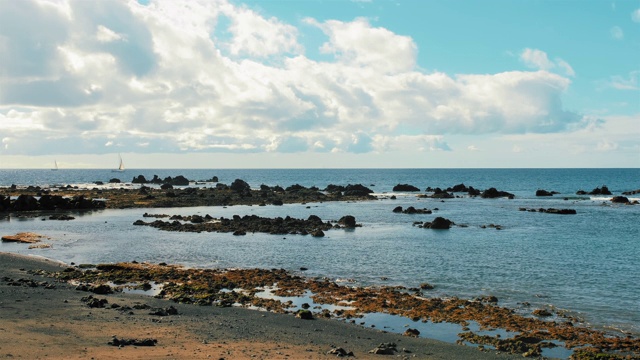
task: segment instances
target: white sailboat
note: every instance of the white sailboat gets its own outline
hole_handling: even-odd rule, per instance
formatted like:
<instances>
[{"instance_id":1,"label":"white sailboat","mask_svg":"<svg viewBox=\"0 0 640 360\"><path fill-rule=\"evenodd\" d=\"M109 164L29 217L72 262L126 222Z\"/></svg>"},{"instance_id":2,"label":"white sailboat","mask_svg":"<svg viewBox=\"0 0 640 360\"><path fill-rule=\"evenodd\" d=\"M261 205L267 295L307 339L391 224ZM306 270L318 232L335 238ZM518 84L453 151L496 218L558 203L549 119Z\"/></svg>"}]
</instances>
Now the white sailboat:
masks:
<instances>
[{"instance_id":1,"label":"white sailboat","mask_svg":"<svg viewBox=\"0 0 640 360\"><path fill-rule=\"evenodd\" d=\"M120 162L119 163L119 167L117 169L113 169L112 172L124 172L125 170L124 164L121 156L119 155Z\"/></svg>"},{"instance_id":2,"label":"white sailboat","mask_svg":"<svg viewBox=\"0 0 640 360\"><path fill-rule=\"evenodd\" d=\"M55 171L59 170L58 169L58 165L56 160L54 160L54 167L50 170Z\"/></svg>"}]
</instances>

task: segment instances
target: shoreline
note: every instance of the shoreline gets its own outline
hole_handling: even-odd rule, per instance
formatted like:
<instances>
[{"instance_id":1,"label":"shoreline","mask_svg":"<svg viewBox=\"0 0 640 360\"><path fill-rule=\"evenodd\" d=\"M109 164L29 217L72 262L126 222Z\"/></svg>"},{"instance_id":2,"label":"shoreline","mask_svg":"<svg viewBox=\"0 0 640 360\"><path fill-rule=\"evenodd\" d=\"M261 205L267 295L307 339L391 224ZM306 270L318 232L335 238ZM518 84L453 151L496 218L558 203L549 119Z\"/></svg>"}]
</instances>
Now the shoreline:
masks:
<instances>
[{"instance_id":1,"label":"shoreline","mask_svg":"<svg viewBox=\"0 0 640 360\"><path fill-rule=\"evenodd\" d=\"M315 345L324 344L324 349L298 351L293 358L322 358L336 346L349 347L336 344L336 336L358 333L357 340L368 339L348 350L366 359L379 343L397 343L411 352L393 352L404 357L445 358L452 352L456 354L453 358L503 358L511 356L540 356L542 350L563 339L573 350L591 344L588 352L574 351L574 358L589 358L604 351L608 354L622 354L621 359L628 355L637 356L640 342L637 338L611 338L599 331L572 325L569 320L551 321L541 320L552 314L535 314L535 319L514 315L511 310L497 306L497 299L479 298L474 300L448 299L424 299L418 289L376 288L352 288L291 275L283 270L239 269L188 269L177 265L137 263L123 263L98 265L84 264L71 267L46 259L0 252L0 271L16 273L16 268L41 269L34 274L53 280L59 286L77 294L76 298L94 297L106 300L108 304L113 304L112 296L118 300L135 298L146 303L153 302L157 308L177 307L180 315L195 312L196 319L225 312L242 313L244 321L252 327L265 317L281 316L287 327L311 331L306 337ZM399 334L360 326L359 314L375 314L400 315L407 319L405 323L430 321L436 324L441 322L461 325L464 332L458 334L458 345L427 338L429 334ZM160 293L154 299L149 295L135 295L117 290L111 294L118 284L149 284L150 282L164 284ZM283 300L309 293L313 294L309 298L313 320L301 320L299 314L306 311ZM251 342L275 339L281 330L265 329L255 338L246 339ZM84 291L97 286L103 287L102 291L78 292L69 282L84 284ZM255 294L271 287L277 284L273 292L277 297L260 297ZM285 336L282 341L293 349L298 339ZM236 343L245 352L254 348L253 344ZM443 353L434 353L432 341L441 345ZM333 325L328 327L319 334L316 326L320 323ZM333 312L319 308L318 303L336 307ZM165 317L173 330L175 317ZM564 359L572 352L554 352ZM0 282L0 293L5 293L6 286ZM109 320L109 314L103 314L102 322ZM269 310L267 312L248 309L249 307ZM356 340L351 335L346 344ZM478 344L477 347L459 345L464 344ZM344 309L345 301L351 309ZM44 319L52 314L45 312ZM122 317L112 314L117 320ZM405 347L409 342L413 348ZM17 271L24 276L27 272ZM472 351L463 354L458 351Z\"/></svg>"},{"instance_id":2,"label":"shoreline","mask_svg":"<svg viewBox=\"0 0 640 360\"><path fill-rule=\"evenodd\" d=\"M63 271L67 266L51 260L8 253L0 253L0 272L4 280L0 282L0 315L3 324L0 328L0 357L21 358L85 359L90 358L137 358L158 359L162 358L289 359L323 359L336 356L327 353L338 346L353 353L357 358L372 359L381 357L368 352L382 343L395 343L399 352L395 354L407 358L432 359L510 359L516 356L422 338L408 337L330 319L301 320L289 314L280 314L233 307L214 307L183 304L144 295L120 293L93 296L122 307L143 304L156 308L176 307L178 314L171 316L150 315L148 310L132 310L125 312L110 308L90 308L81 300L87 293L76 290L75 286L46 276L44 272ZM123 339L155 339L155 346L112 346L107 344L115 337ZM14 284L34 280L37 286Z\"/></svg>"}]
</instances>

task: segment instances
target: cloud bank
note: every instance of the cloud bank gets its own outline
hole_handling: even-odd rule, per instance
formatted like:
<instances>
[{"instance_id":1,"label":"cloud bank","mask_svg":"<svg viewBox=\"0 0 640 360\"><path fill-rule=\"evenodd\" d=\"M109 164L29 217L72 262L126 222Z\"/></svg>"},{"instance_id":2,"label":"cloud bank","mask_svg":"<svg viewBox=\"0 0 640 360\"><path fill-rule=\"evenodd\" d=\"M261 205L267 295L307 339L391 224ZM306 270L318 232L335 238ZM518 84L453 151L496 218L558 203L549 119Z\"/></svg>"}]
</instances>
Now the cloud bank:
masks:
<instances>
[{"instance_id":1,"label":"cloud bank","mask_svg":"<svg viewBox=\"0 0 640 360\"><path fill-rule=\"evenodd\" d=\"M525 49L520 58L533 71L511 71L494 74L447 74L439 72L426 72L416 67L418 48L411 38L371 24L370 20L359 18L349 21L304 19L300 26L318 29L327 37L319 50L330 60L309 58L300 40L300 28L223 0L190 1L152 0L146 5L133 1L47 1L0 1L0 136L5 154L35 155L56 152L74 154L126 151L146 153L197 152L341 152L360 153L390 151L450 151L446 136L457 134L544 134L571 131L586 127L592 120L564 109L561 98L576 73L563 59L550 60L542 50Z\"/></svg>"}]
</instances>

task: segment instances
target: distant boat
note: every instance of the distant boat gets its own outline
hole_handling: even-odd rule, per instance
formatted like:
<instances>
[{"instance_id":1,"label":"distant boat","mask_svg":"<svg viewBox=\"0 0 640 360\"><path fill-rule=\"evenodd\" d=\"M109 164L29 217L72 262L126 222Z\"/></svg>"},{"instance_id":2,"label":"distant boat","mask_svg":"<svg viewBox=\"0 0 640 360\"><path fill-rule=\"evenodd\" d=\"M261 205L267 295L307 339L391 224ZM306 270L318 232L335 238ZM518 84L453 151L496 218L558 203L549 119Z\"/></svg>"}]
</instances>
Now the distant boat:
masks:
<instances>
[{"instance_id":1,"label":"distant boat","mask_svg":"<svg viewBox=\"0 0 640 360\"><path fill-rule=\"evenodd\" d=\"M58 166L57 161L54 161L54 167L50 170L54 171L58 171Z\"/></svg>"},{"instance_id":2,"label":"distant boat","mask_svg":"<svg viewBox=\"0 0 640 360\"><path fill-rule=\"evenodd\" d=\"M124 172L125 170L124 164L121 156L119 155L120 162L119 163L119 167L117 169L113 169L112 172Z\"/></svg>"}]
</instances>

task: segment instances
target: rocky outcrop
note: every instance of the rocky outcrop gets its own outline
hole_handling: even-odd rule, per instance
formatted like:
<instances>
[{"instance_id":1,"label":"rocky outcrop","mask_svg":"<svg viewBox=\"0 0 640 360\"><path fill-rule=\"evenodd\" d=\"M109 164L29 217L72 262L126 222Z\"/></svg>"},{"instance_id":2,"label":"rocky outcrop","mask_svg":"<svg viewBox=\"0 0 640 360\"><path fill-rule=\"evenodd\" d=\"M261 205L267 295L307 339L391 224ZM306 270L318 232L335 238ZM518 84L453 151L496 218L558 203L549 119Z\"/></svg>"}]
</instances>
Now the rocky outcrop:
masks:
<instances>
[{"instance_id":1,"label":"rocky outcrop","mask_svg":"<svg viewBox=\"0 0 640 360\"><path fill-rule=\"evenodd\" d=\"M272 204L276 205L312 202L364 200L375 200L371 190L359 184L343 186L330 186L329 189L338 191L324 193L316 187L306 187L298 185L288 187L289 192L279 186L272 186L263 185L258 189L247 189L246 182L239 180L233 186L234 190L228 185L221 183L214 184L210 187L179 187L169 184L162 186L148 186L144 184L137 190L128 188L84 189L77 189L66 186L49 191L40 189L36 187L24 189L9 189L0 195L0 212L13 211L58 210L116 208L126 208L137 207L141 208L211 206L246 205ZM107 201L89 200L98 194ZM14 208L14 203L18 204L18 209ZM39 204L41 197L44 205Z\"/></svg>"},{"instance_id":2,"label":"rocky outcrop","mask_svg":"<svg viewBox=\"0 0 640 360\"><path fill-rule=\"evenodd\" d=\"M352 351L348 351L342 348L338 347L339 348L333 348L327 352L327 354L332 355L333 355L336 357L355 357L354 353Z\"/></svg>"},{"instance_id":3,"label":"rocky outcrop","mask_svg":"<svg viewBox=\"0 0 640 360\"><path fill-rule=\"evenodd\" d=\"M470 186L468 189L468 194L471 196L479 196L481 195L481 191Z\"/></svg>"},{"instance_id":4,"label":"rocky outcrop","mask_svg":"<svg viewBox=\"0 0 640 360\"><path fill-rule=\"evenodd\" d=\"M139 184L157 184L159 185L164 184L168 184L176 186L188 186L191 181L181 175L179 175L174 178L170 176L163 179L160 179L156 174L151 180L147 180L144 175L139 175L132 179L132 183Z\"/></svg>"},{"instance_id":5,"label":"rocky outcrop","mask_svg":"<svg viewBox=\"0 0 640 360\"><path fill-rule=\"evenodd\" d=\"M356 196L354 197L370 196L368 195L374 192L370 189L360 184L356 184L354 185L348 184L345 188L343 192L344 197L345 196Z\"/></svg>"},{"instance_id":6,"label":"rocky outcrop","mask_svg":"<svg viewBox=\"0 0 640 360\"><path fill-rule=\"evenodd\" d=\"M537 190L535 195L539 197L549 197L555 195L553 194L558 194L558 192L550 191L552 192L542 189L538 189L540 190Z\"/></svg>"},{"instance_id":7,"label":"rocky outcrop","mask_svg":"<svg viewBox=\"0 0 640 360\"><path fill-rule=\"evenodd\" d=\"M622 193L622 195L628 195L626 196L631 195L640 194L640 189L636 190L628 191Z\"/></svg>"},{"instance_id":8,"label":"rocky outcrop","mask_svg":"<svg viewBox=\"0 0 640 360\"><path fill-rule=\"evenodd\" d=\"M559 209L551 208L545 209L543 208L535 209L519 208L519 211L538 212L542 213L559 214L564 215L571 214L575 214L577 213L575 209Z\"/></svg>"},{"instance_id":9,"label":"rocky outcrop","mask_svg":"<svg viewBox=\"0 0 640 360\"><path fill-rule=\"evenodd\" d=\"M138 176L133 178L131 182L137 184L144 184L148 183L147 179L142 175L138 175Z\"/></svg>"},{"instance_id":10,"label":"rocky outcrop","mask_svg":"<svg viewBox=\"0 0 640 360\"><path fill-rule=\"evenodd\" d=\"M587 194L589 195L611 195L613 194L609 191L608 187L603 185L602 187L597 187Z\"/></svg>"},{"instance_id":11,"label":"rocky outcrop","mask_svg":"<svg viewBox=\"0 0 640 360\"><path fill-rule=\"evenodd\" d=\"M47 194L43 195L38 198L31 195L21 194L15 200L11 200L11 198L0 195L0 211L27 211L50 210L88 210L105 208L105 202L86 198L82 195L75 196L70 198L56 195L51 195Z\"/></svg>"},{"instance_id":12,"label":"rocky outcrop","mask_svg":"<svg viewBox=\"0 0 640 360\"><path fill-rule=\"evenodd\" d=\"M394 343L383 343L368 352L377 355L396 355L394 354L398 351L397 349L397 345Z\"/></svg>"},{"instance_id":13,"label":"rocky outcrop","mask_svg":"<svg viewBox=\"0 0 640 360\"><path fill-rule=\"evenodd\" d=\"M455 224L451 221L442 217L437 217L431 222L425 222L423 225L424 228L433 229L450 229L452 225L454 225Z\"/></svg>"},{"instance_id":14,"label":"rocky outcrop","mask_svg":"<svg viewBox=\"0 0 640 360\"><path fill-rule=\"evenodd\" d=\"M313 315L311 311L302 309L303 310L299 310L296 314L296 318L302 319L305 320L312 320L314 319Z\"/></svg>"},{"instance_id":15,"label":"rocky outcrop","mask_svg":"<svg viewBox=\"0 0 640 360\"><path fill-rule=\"evenodd\" d=\"M434 189L433 194L429 197L434 198L444 199L447 198L454 198L454 195L451 194L446 191L439 188L435 188L437 189Z\"/></svg>"},{"instance_id":16,"label":"rocky outcrop","mask_svg":"<svg viewBox=\"0 0 640 360\"><path fill-rule=\"evenodd\" d=\"M420 331L416 329L410 328L408 328L403 334L404 336L413 337L419 337L420 333Z\"/></svg>"},{"instance_id":17,"label":"rocky outcrop","mask_svg":"<svg viewBox=\"0 0 640 360\"><path fill-rule=\"evenodd\" d=\"M454 185L453 187L450 187L446 189L446 191L451 192L468 192L469 190L470 189L463 184L465 183L461 183L461 184Z\"/></svg>"},{"instance_id":18,"label":"rocky outcrop","mask_svg":"<svg viewBox=\"0 0 640 360\"><path fill-rule=\"evenodd\" d=\"M230 185L230 189L235 192L244 194L249 193L251 189L248 183L241 179L237 179Z\"/></svg>"},{"instance_id":19,"label":"rocky outcrop","mask_svg":"<svg viewBox=\"0 0 640 360\"><path fill-rule=\"evenodd\" d=\"M627 197L623 196L614 196L611 200L611 202L615 203L619 203L630 204L630 200Z\"/></svg>"},{"instance_id":20,"label":"rocky outcrop","mask_svg":"<svg viewBox=\"0 0 640 360\"><path fill-rule=\"evenodd\" d=\"M319 230L315 230L310 233L312 237L324 237L325 235L325 233L321 230L317 229Z\"/></svg>"},{"instance_id":21,"label":"rocky outcrop","mask_svg":"<svg viewBox=\"0 0 640 360\"><path fill-rule=\"evenodd\" d=\"M306 235L310 234L315 237L323 237L325 231L335 228L354 228L362 225L357 224L355 217L349 215L342 217L335 226L329 222L323 222L317 215L311 215L307 220L288 217L265 218L254 215L243 216L235 215L230 219L224 217L216 219L208 215L203 217L199 215L186 216L174 215L168 221L156 220L152 222L146 222L142 220L135 221L132 225L143 226L149 226L167 231L192 232L215 232L232 233L236 235L244 235L248 233L265 233L281 235L292 234Z\"/></svg>"},{"instance_id":22,"label":"rocky outcrop","mask_svg":"<svg viewBox=\"0 0 640 360\"><path fill-rule=\"evenodd\" d=\"M418 192L421 190L420 189L412 185L408 184L396 184L398 185L394 186L392 190L394 191L403 192Z\"/></svg>"},{"instance_id":23,"label":"rocky outcrop","mask_svg":"<svg viewBox=\"0 0 640 360\"><path fill-rule=\"evenodd\" d=\"M349 197L361 197L374 198L370 195L374 191L365 186L360 184L349 184L346 186L331 184L324 189L324 191L333 194L338 194Z\"/></svg>"},{"instance_id":24,"label":"rocky outcrop","mask_svg":"<svg viewBox=\"0 0 640 360\"><path fill-rule=\"evenodd\" d=\"M427 208L419 209L414 208L416 207L411 206L406 209L403 209L402 206L398 206L392 210L394 213L415 214L432 214L432 210L426 209Z\"/></svg>"},{"instance_id":25,"label":"rocky outcrop","mask_svg":"<svg viewBox=\"0 0 640 360\"><path fill-rule=\"evenodd\" d=\"M39 242L44 239L48 239L47 237L35 233L27 232L23 232L13 235L6 235L1 237L1 240L5 242L9 242L30 243L35 243Z\"/></svg>"},{"instance_id":26,"label":"rocky outcrop","mask_svg":"<svg viewBox=\"0 0 640 360\"><path fill-rule=\"evenodd\" d=\"M497 198L506 197L510 199L516 198L515 197L515 195L507 192L505 191L500 191L495 188L490 188L481 193L481 198Z\"/></svg>"},{"instance_id":27,"label":"rocky outcrop","mask_svg":"<svg viewBox=\"0 0 640 360\"><path fill-rule=\"evenodd\" d=\"M346 215L341 218L338 222L338 224L343 226L345 228L354 228L362 225L357 224L356 221L355 217L351 215Z\"/></svg>"}]
</instances>

